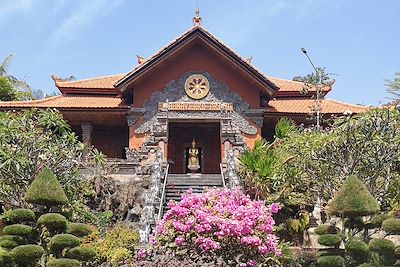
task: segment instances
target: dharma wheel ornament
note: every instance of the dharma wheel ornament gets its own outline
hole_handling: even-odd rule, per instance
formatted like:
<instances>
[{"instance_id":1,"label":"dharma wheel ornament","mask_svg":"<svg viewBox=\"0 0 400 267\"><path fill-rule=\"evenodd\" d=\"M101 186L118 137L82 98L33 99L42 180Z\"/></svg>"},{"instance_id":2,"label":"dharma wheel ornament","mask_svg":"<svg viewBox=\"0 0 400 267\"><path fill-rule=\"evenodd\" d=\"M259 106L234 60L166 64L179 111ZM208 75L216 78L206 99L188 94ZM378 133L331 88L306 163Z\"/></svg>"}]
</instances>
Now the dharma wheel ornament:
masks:
<instances>
[{"instance_id":1,"label":"dharma wheel ornament","mask_svg":"<svg viewBox=\"0 0 400 267\"><path fill-rule=\"evenodd\" d=\"M204 98L208 94L210 87L209 82L205 76L198 74L193 74L187 78L185 82L184 89L186 93L190 98L195 99L200 99Z\"/></svg>"}]
</instances>

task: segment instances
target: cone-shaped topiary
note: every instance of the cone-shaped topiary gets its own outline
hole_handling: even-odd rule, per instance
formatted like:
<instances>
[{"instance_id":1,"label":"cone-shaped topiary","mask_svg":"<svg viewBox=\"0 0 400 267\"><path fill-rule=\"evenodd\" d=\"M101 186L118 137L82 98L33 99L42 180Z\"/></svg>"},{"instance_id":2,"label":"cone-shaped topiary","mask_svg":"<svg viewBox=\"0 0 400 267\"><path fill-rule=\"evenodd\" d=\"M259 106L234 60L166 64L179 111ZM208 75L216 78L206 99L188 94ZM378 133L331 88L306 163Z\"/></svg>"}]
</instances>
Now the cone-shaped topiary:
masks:
<instances>
[{"instance_id":1,"label":"cone-shaped topiary","mask_svg":"<svg viewBox=\"0 0 400 267\"><path fill-rule=\"evenodd\" d=\"M80 267L81 265L79 261L74 259L62 258L58 259L54 259L49 261L46 265L46 267Z\"/></svg>"},{"instance_id":2,"label":"cone-shaped topiary","mask_svg":"<svg viewBox=\"0 0 400 267\"><path fill-rule=\"evenodd\" d=\"M35 266L35 264L41 257L45 252L44 248L38 245L22 245L16 247L11 251L11 255L12 255L16 263L20 265L21 266Z\"/></svg>"},{"instance_id":3,"label":"cone-shaped topiary","mask_svg":"<svg viewBox=\"0 0 400 267\"><path fill-rule=\"evenodd\" d=\"M30 203L39 204L47 206L51 206L60 205L67 203L68 201L67 197L64 192L59 182L52 171L45 167L37 176L29 187L25 196L25 201Z\"/></svg>"},{"instance_id":4,"label":"cone-shaped topiary","mask_svg":"<svg viewBox=\"0 0 400 267\"><path fill-rule=\"evenodd\" d=\"M343 184L338 193L329 205L328 210L331 214L336 215L342 217L342 216L351 218L370 215L378 213L380 211L380 207L378 202L372 195L364 184L358 178L354 176L349 176Z\"/></svg>"}]
</instances>

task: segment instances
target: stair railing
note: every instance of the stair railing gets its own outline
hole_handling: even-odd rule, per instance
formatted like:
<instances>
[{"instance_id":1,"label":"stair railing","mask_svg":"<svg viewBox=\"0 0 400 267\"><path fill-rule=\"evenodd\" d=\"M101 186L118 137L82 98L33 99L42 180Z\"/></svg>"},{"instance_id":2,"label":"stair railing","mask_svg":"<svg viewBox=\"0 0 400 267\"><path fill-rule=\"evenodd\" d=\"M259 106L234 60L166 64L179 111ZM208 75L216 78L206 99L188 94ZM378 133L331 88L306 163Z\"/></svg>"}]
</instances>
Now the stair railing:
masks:
<instances>
[{"instance_id":1,"label":"stair railing","mask_svg":"<svg viewBox=\"0 0 400 267\"><path fill-rule=\"evenodd\" d=\"M160 203L158 213L158 220L161 220L164 212L164 206L166 198L166 189L168 177L169 169L169 164L167 163L166 171L165 172L164 177L164 181L161 193Z\"/></svg>"},{"instance_id":2,"label":"stair railing","mask_svg":"<svg viewBox=\"0 0 400 267\"><path fill-rule=\"evenodd\" d=\"M224 172L223 165L224 164L220 163L220 170L222 182L222 184L224 188L226 187L225 178Z\"/></svg>"}]
</instances>

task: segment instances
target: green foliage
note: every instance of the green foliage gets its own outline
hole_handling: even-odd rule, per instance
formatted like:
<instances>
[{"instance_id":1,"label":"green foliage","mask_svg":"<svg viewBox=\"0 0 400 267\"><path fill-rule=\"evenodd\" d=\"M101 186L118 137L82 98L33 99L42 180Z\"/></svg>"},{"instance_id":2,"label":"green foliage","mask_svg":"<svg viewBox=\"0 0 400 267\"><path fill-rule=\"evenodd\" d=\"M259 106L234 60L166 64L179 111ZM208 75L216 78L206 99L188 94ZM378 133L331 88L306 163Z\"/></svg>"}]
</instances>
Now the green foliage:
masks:
<instances>
[{"instance_id":1,"label":"green foliage","mask_svg":"<svg viewBox=\"0 0 400 267\"><path fill-rule=\"evenodd\" d=\"M14 225L9 225L3 228L3 234L8 235L20 236L24 237L28 237L32 235L33 231L33 230L30 226L19 224L12 224Z\"/></svg>"},{"instance_id":2,"label":"green foliage","mask_svg":"<svg viewBox=\"0 0 400 267\"><path fill-rule=\"evenodd\" d=\"M334 215L342 216L351 218L375 214L380 211L380 206L376 199L372 195L364 184L358 178L354 176L350 176L343 184L338 193L329 205L329 212Z\"/></svg>"},{"instance_id":3,"label":"green foliage","mask_svg":"<svg viewBox=\"0 0 400 267\"><path fill-rule=\"evenodd\" d=\"M5 250L0 248L0 266L5 267L13 267L14 265L14 261L12 257L9 252Z\"/></svg>"},{"instance_id":4,"label":"green foliage","mask_svg":"<svg viewBox=\"0 0 400 267\"><path fill-rule=\"evenodd\" d=\"M289 137L289 135L297 130L295 123L292 119L287 117L282 117L284 118L279 119L275 127L275 138L279 139L283 139Z\"/></svg>"},{"instance_id":5,"label":"green foliage","mask_svg":"<svg viewBox=\"0 0 400 267\"><path fill-rule=\"evenodd\" d=\"M15 207L21 207L23 204L23 197L28 187L41 169L46 166L53 171L70 200L80 199L83 180L79 173L79 166L84 146L78 141L77 137L72 131L59 112L55 110L47 109L49 110L24 110L17 112L13 111L5 112L0 112L0 198L2 201L2 205L9 209Z\"/></svg>"},{"instance_id":6,"label":"green foliage","mask_svg":"<svg viewBox=\"0 0 400 267\"><path fill-rule=\"evenodd\" d=\"M17 91L13 88L11 83L7 77L1 77L0 75L0 101L11 101L18 100L18 98Z\"/></svg>"},{"instance_id":7,"label":"green foliage","mask_svg":"<svg viewBox=\"0 0 400 267\"><path fill-rule=\"evenodd\" d=\"M104 237L99 237L97 232L93 233L88 237L95 240L91 242L87 246L93 247L97 253L96 258L96 262L100 263L105 262L118 266L119 263L132 261L135 251L135 247L139 240L139 235L138 231L124 224L120 224L111 229L107 231Z\"/></svg>"},{"instance_id":8,"label":"green foliage","mask_svg":"<svg viewBox=\"0 0 400 267\"><path fill-rule=\"evenodd\" d=\"M61 232L67 229L67 224L68 222L66 218L62 215L58 213L48 213L39 217L37 224L40 226L44 226L51 232Z\"/></svg>"},{"instance_id":9,"label":"green foliage","mask_svg":"<svg viewBox=\"0 0 400 267\"><path fill-rule=\"evenodd\" d=\"M359 263L361 263L365 262L368 258L369 252L369 248L367 244L363 241L361 239L353 238L352 237L345 245L345 249L348 254L355 260Z\"/></svg>"},{"instance_id":10,"label":"green foliage","mask_svg":"<svg viewBox=\"0 0 400 267\"><path fill-rule=\"evenodd\" d=\"M339 228L336 227L332 225L324 224L323 225L319 225L314 229L315 234L320 235L333 234L337 234L339 232Z\"/></svg>"},{"instance_id":11,"label":"green foliage","mask_svg":"<svg viewBox=\"0 0 400 267\"><path fill-rule=\"evenodd\" d=\"M32 203L39 204L47 206L52 206L65 204L69 201L63 190L59 182L52 171L45 167L40 172L29 187L25 196L25 201Z\"/></svg>"},{"instance_id":12,"label":"green foliage","mask_svg":"<svg viewBox=\"0 0 400 267\"><path fill-rule=\"evenodd\" d=\"M318 258L317 262L317 266L322 267L343 267L345 263L343 257L335 255L331 255L327 256L322 256Z\"/></svg>"},{"instance_id":13,"label":"green foliage","mask_svg":"<svg viewBox=\"0 0 400 267\"><path fill-rule=\"evenodd\" d=\"M38 245L33 245L29 244L31 245L23 245L15 247L11 252L11 254L13 257L16 263L23 266L34 266L34 263L38 261L45 252L44 248Z\"/></svg>"},{"instance_id":14,"label":"green foliage","mask_svg":"<svg viewBox=\"0 0 400 267\"><path fill-rule=\"evenodd\" d=\"M13 235L0 235L0 242L4 240L7 240L17 242L18 244L22 244L24 243L24 239L22 237Z\"/></svg>"},{"instance_id":15,"label":"green foliage","mask_svg":"<svg viewBox=\"0 0 400 267\"><path fill-rule=\"evenodd\" d=\"M335 234L323 234L325 235L320 235L318 238L318 242L321 246L322 245L330 247L339 247L342 241L341 237L339 235Z\"/></svg>"},{"instance_id":16,"label":"green foliage","mask_svg":"<svg viewBox=\"0 0 400 267\"><path fill-rule=\"evenodd\" d=\"M74 235L78 237L83 237L91 234L93 231L92 227L86 224L80 223L69 223L67 229L67 233Z\"/></svg>"},{"instance_id":17,"label":"green foliage","mask_svg":"<svg viewBox=\"0 0 400 267\"><path fill-rule=\"evenodd\" d=\"M395 244L390 240L379 238L373 238L375 239L371 239L368 245L371 251L375 252L379 254L393 254L395 249Z\"/></svg>"},{"instance_id":18,"label":"green foliage","mask_svg":"<svg viewBox=\"0 0 400 267\"><path fill-rule=\"evenodd\" d=\"M79 238L73 235L69 234L57 234L51 238L49 244L49 248L51 252L56 254L60 253L63 249L68 248L72 248L78 246L81 242Z\"/></svg>"},{"instance_id":19,"label":"green foliage","mask_svg":"<svg viewBox=\"0 0 400 267\"><path fill-rule=\"evenodd\" d=\"M79 261L75 259L61 258L59 259L53 259L49 261L46 265L46 267L80 267L81 265Z\"/></svg>"},{"instance_id":20,"label":"green foliage","mask_svg":"<svg viewBox=\"0 0 400 267\"><path fill-rule=\"evenodd\" d=\"M399 235L400 233L400 219L394 218L390 218L384 221L383 220L382 226L382 230L384 230L387 234L394 235Z\"/></svg>"},{"instance_id":21,"label":"green foliage","mask_svg":"<svg viewBox=\"0 0 400 267\"><path fill-rule=\"evenodd\" d=\"M17 242L10 240L3 240L1 241L0 242L0 247L4 248L5 249L12 249L19 245Z\"/></svg>"},{"instance_id":22,"label":"green foliage","mask_svg":"<svg viewBox=\"0 0 400 267\"><path fill-rule=\"evenodd\" d=\"M376 264L368 263L363 263L363 264L356 266L359 267L379 267L375 265Z\"/></svg>"},{"instance_id":23,"label":"green foliage","mask_svg":"<svg viewBox=\"0 0 400 267\"><path fill-rule=\"evenodd\" d=\"M90 247L75 247L71 249L66 253L66 257L82 261L86 262L94 259L96 255L96 251L94 248Z\"/></svg>"},{"instance_id":24,"label":"green foliage","mask_svg":"<svg viewBox=\"0 0 400 267\"><path fill-rule=\"evenodd\" d=\"M373 216L369 222L368 221L367 227L372 229L373 228L380 228L382 224L385 220L393 217L393 215L386 213L382 214L378 214Z\"/></svg>"},{"instance_id":25,"label":"green foliage","mask_svg":"<svg viewBox=\"0 0 400 267\"><path fill-rule=\"evenodd\" d=\"M386 82L385 84L387 88L387 91L397 97L397 98L400 97L400 72L398 72L393 75L395 76L393 80L386 80Z\"/></svg>"},{"instance_id":26,"label":"green foliage","mask_svg":"<svg viewBox=\"0 0 400 267\"><path fill-rule=\"evenodd\" d=\"M35 221L35 215L33 211L29 209L15 209L13 210L5 211L3 215L2 216L2 220L7 222L16 223L27 222L31 222Z\"/></svg>"}]
</instances>

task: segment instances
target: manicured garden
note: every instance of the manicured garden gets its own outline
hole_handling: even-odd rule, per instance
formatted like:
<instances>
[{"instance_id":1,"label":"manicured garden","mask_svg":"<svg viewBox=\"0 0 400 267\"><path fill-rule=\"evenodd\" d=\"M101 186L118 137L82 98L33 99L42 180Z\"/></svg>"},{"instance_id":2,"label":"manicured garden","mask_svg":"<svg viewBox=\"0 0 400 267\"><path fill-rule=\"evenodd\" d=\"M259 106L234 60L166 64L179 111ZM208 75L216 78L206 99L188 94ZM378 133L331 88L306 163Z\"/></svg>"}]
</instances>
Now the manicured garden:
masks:
<instances>
[{"instance_id":1,"label":"manicured garden","mask_svg":"<svg viewBox=\"0 0 400 267\"><path fill-rule=\"evenodd\" d=\"M307 128L295 125L291 120L281 119L276 126L274 139L257 141L253 148L245 151L236 161L241 186L233 189L210 188L201 194L186 191L179 202L170 202L162 219L157 222L150 244L139 244L139 224L131 220L102 200L115 197L107 188L110 183L105 156L93 148L85 148L56 110L34 110L0 113L0 194L2 206L0 244L0 266L184 266L400 266L400 178L399 174L400 144L400 120L398 110L382 107L365 113L328 120L324 129Z\"/></svg>"}]
</instances>

